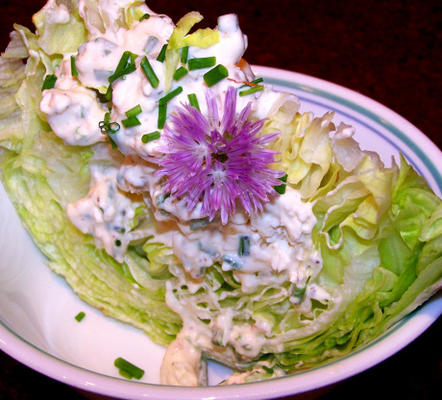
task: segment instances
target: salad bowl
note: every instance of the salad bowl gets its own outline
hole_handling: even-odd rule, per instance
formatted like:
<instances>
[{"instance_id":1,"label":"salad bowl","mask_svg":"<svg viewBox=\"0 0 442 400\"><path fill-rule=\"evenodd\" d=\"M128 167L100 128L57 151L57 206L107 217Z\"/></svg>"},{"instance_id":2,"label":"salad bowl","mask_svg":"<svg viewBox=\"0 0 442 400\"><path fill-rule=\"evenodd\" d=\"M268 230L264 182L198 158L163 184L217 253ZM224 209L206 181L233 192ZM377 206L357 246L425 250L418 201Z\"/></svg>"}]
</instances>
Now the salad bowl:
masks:
<instances>
[{"instance_id":1,"label":"salad bowl","mask_svg":"<svg viewBox=\"0 0 442 400\"><path fill-rule=\"evenodd\" d=\"M180 306L179 303L170 302L172 292L170 282L175 282L174 279L164 285L155 280L169 279L164 271L149 270L149 273L157 274L155 279L146 279L146 273L140 275L140 270L134 269L134 264L130 264L128 260L135 256L134 249L139 246L139 241L131 239L122 246L130 242L132 247L127 249L127 254L122 254L118 249L123 241L115 240L110 249L106 248L107 256L104 253L98 255L99 258L104 254L105 265L103 267L110 275L109 279L97 269L95 271L92 269L97 267L94 263L94 258L82 258L86 253L80 253L90 245L83 247L80 245L90 243L90 239L78 236L78 232L72 236L78 239L70 242L66 240L66 246L58 239L64 235L51 236L52 229L60 223L60 218L42 223L38 219L29 224L26 218L28 209L33 213L34 203L41 218L44 217L45 212L39 212L47 207L49 214L55 211L53 201L42 202L42 197L48 193L45 192L44 180L37 180L35 186L26 186L26 191L22 186L14 186L14 168L10 169L11 163L3 176L5 185L0 187L0 244L2 249L0 256L0 349L29 367L60 382L65 383L84 393L87 397L103 396L111 398L138 399L138 398L168 399L168 398L196 399L196 398L231 399L243 397L247 399L280 398L285 396L304 396L308 391L311 398L327 390L333 385L361 372L367 370L398 352L409 344L431 326L440 316L442 312L442 300L437 294L428 300L429 294L437 291L437 285L433 282L437 274L440 274L428 258L423 260L432 264L431 272L433 275L431 285L425 283L420 276L419 284L414 287L421 287L420 297L414 288L406 301L394 303L392 309L396 308L401 318L396 318L393 312L393 320L397 322L391 324L387 322L385 325L389 328L380 331L375 328L374 331L377 331L372 337L369 329L360 328L365 330L362 335L371 340L362 340L364 344L361 346L359 344L356 350L348 352L344 351L343 343L350 343L348 336L358 340L356 329L342 336L328 336L328 342L331 346L330 355L336 354L326 361L315 362L315 353L308 353L308 346L297 352L292 350L295 342L288 343L288 347L279 347L279 350L270 350L268 354L260 353L260 357L253 361L258 361L257 367L246 372L240 373L248 368L241 361L250 360L250 358L237 358L238 354L249 351L250 344L253 346L256 344L253 338L262 336L262 332L267 331L267 338L274 334L269 329L265 317L264 321L261 319L250 319L250 332L256 335L248 342L241 344L241 334L233 338L233 333L229 333L229 324L225 324L221 328L232 336L232 341L224 349L229 349L229 352L233 348L241 353L231 353L233 356L228 356L224 360L222 356L223 350L215 339L217 326L215 319L210 324L214 332L209 332L211 344L204 350L210 359L219 359L221 362L208 361L208 383L200 387L171 386L169 383L164 381L163 365L166 359L172 367L176 361L168 355L186 343L181 334L167 349L152 341L148 336L162 344L168 344L181 328L174 315L168 312L164 301L158 303L158 310L155 308L144 308L135 301L138 298L143 302L149 298L150 294L144 299L142 292L144 289L155 287L164 290L164 287L168 287L169 294L168 306L172 311L179 312ZM216 85L220 78L222 82L230 81L230 85L237 85L237 89L244 91L239 93L239 100L244 95L244 100L254 98L259 99L259 90L277 98L280 92L285 99L299 99L299 108L296 115L306 116L310 113L315 116L322 116L322 126L330 129L329 126L337 127L337 131L330 133L331 140L335 144L342 139L347 140L349 132L352 132L350 135L351 141L353 137L364 152L371 154L374 161L378 162L378 157L385 165L387 169L395 170L395 165L400 165L401 179L398 179L399 183L406 176L416 177L409 166L411 166L420 175L425 178L430 190L423 184L425 192L433 191L436 197L433 194L428 194L430 200L427 204L436 203L442 192L442 179L441 179L442 166L440 149L417 128L397 114L376 101L343 87L308 75L275 68L259 66L251 66L254 76L251 75L245 81L236 77L241 76L240 63L230 64L230 75L224 75L223 68L217 69L218 76L214 80L206 80L206 76L204 75L204 82L208 86ZM112 121L117 119L121 124L111 122L111 116L109 112L105 114L103 120L98 124L96 120L93 125L97 131L97 141L109 141L112 147L119 147L123 155L134 150L130 141L125 142L132 134L129 127L124 123L131 119L139 122L137 117L141 114L140 119L144 114L145 104L140 100L142 107L139 104L129 110L129 106L118 111L119 87L123 86L126 76L136 70L135 60L140 51L134 50L137 54L132 53L126 49L115 72L107 78L107 75L104 78L109 87L104 94L107 101L108 111L112 111ZM43 54L42 59L46 69L46 76L41 89L42 96L45 98L39 105L38 118L41 129L49 132L51 127L57 135L70 145L76 145L80 143L80 146L92 144L89 142L80 143L75 140L82 140L82 135L72 141L72 137L69 137L69 126L65 125L66 129L58 129L54 119L51 120L51 115L59 113L56 102L50 102L53 93L55 97L57 90L64 90L70 96L71 94L62 83L53 90L57 76L49 73L56 72L59 78L67 74L67 81L74 84L74 89L78 83L83 84L84 75L79 78L76 63L82 73L81 57L77 59L68 52L63 61L64 69L58 69L57 56L54 57L55 70ZM67 161L67 169L64 166L59 170L58 159L64 159L57 154L51 152L44 162L38 164L39 154L36 153L37 157L26 159L22 158L16 165L18 166L24 161L24 170L33 171L34 168L38 171L47 162L49 169L44 170L51 173L51 165L58 174L60 171L66 172L67 179L73 178L72 182L80 182L84 188L83 181L81 181L82 171L78 175L80 181L72 176L71 167L76 170L74 165L69 166L70 161ZM63 2L50 0L46 7L50 12L55 12L54 18L38 19L35 20L44 33L44 24L61 24L62 29L67 20L74 26L81 29L82 22L68 15L68 11ZM123 18L128 27L149 26L150 22L158 17L156 14L153 19L140 2L131 3ZM312 294L314 296L316 282L309 282L310 278L304 278L304 292L299 291L297 284L293 286L295 280L291 280L283 289L290 293L293 290L294 297L285 299L293 304L295 308L305 300L305 291L309 283L308 300ZM172 140L167 125L164 132L160 133L160 107L158 108L158 131L138 136L142 143L146 145L142 150L155 148L155 141L160 138L161 143L165 136L167 140ZM15 151L21 151L24 148L15 142L14 129L0 133L0 145L6 149L0 155L8 155ZM232 14L226 16L219 20L219 30L228 36L239 29ZM57 258L59 248L67 249L65 254L80 271L86 272L86 275L81 276L81 272L77 276L75 271L72 275L64 269L63 259L58 258L58 261L54 261L53 257ZM349 166L350 161L357 158L354 154L340 153L339 159L343 166L345 173L339 165L335 171L342 171L337 173L337 178L341 172L343 176L354 167ZM187 94L188 89L182 82L185 82L187 78L179 83L174 83L176 90L171 90L167 96L159 98L159 105L166 104L183 90L180 84L183 85ZM241 237L239 249L234 249L235 255L237 251L239 256L249 256L250 236ZM144 246L136 249L136 257L145 257L144 264L139 264L150 268L149 263L153 264L155 253L147 253ZM62 196L70 200L60 203L61 210L66 204L72 201L67 194L71 193L75 198L77 195L75 191L77 188L75 183L72 187L65 187L65 181L61 180ZM225 259L223 254L222 260L231 264L223 266L218 272L222 274L221 280L226 278L224 272L234 269L241 269L244 266ZM184 75L173 77L174 80L179 81L186 74L186 67L190 69L191 62L196 53L191 53L190 60L187 64L187 55L184 61L181 53L181 73L184 67ZM291 187L283 183L280 194L284 194L286 187L291 194L282 199L297 199L293 197L293 187L297 187L290 176L288 183L296 186ZM188 96L191 105L180 110L182 117L185 113L184 110L194 116L198 114L190 106L199 109L198 102L192 104L191 95ZM79 163L86 162L86 167L91 153L88 153L88 150L73 156ZM200 345L204 347L206 342L202 341L193 343L187 354L190 357L195 351L201 354ZM101 105L98 104L98 94L102 89L96 85L97 98L94 112L104 113L105 103L100 98ZM315 310L321 315L324 300L326 308L329 303L327 296L319 297L319 305L316 303ZM27 72L30 81L33 79L37 81L34 89L37 99L40 95L41 82L33 76L32 73ZM137 223L134 217L133 225L117 229L123 235L137 229ZM13 45L9 48L8 56L20 58L23 50L18 49ZM356 268L361 268L361 271L375 267L373 260L376 256L370 260L370 263L355 263ZM35 45L31 35L19 27L17 29L31 44L26 44L31 47ZM95 150L99 160L100 149L108 148L102 154L108 154L108 162L112 157L109 157L111 146L97 146ZM72 149L58 144L54 147L66 155L67 160ZM313 362L303 367L303 361L296 362L299 353L307 355L305 359ZM223 226L227 220L226 214L232 217L231 209L224 209L224 215L220 212ZM28 234L16 212L21 215L28 229L37 234L34 238ZM123 358L135 364L137 367L130 367L130 369L122 369ZM210 90L206 94L209 121L212 113L213 118L213 106L210 112ZM254 382L252 378L248 383L242 383L250 377L254 377L254 371L265 380ZM144 67L141 66L152 87L156 87L146 71L146 60L142 60ZM32 95L25 100L20 100L32 109L36 106L32 104ZM236 36L244 50L248 42L241 35ZM114 95L117 96L112 99L112 90L110 91L110 103L107 97L114 81L117 81ZM149 55L150 50L142 50L148 54L152 63L156 63L158 69L160 52L155 60ZM76 256L72 257L72 250L68 246L80 244ZM233 92L230 87L225 95L225 109L228 108L228 98ZM105 301L103 301L102 293L106 293L108 283L113 296L106 298L104 294ZM128 128L128 136L123 136L127 130L124 129L117 136L113 136L123 123L124 128ZM203 40L212 40L217 35L209 29L208 36ZM58 45L56 41L51 42L51 35L45 35L46 44L53 43L57 47ZM38 249L38 245L49 256L49 269L47 260ZM83 278L89 279L89 288L84 292ZM185 316L184 325L189 327L189 321L198 318ZM224 163L227 160L213 156L212 162ZM355 310L355 307L349 308L352 321L359 320L351 310ZM161 203L145 200L148 208L156 203L157 208ZM85 85L81 90L90 91L89 84L93 87L96 84L93 82ZM16 199L16 210L12 205L10 198L14 201L14 197L20 197L18 204ZM128 322L146 331L144 332L130 325L118 321L118 319ZM215 206L206 203L206 211L212 212ZM72 226L69 223L64 225L65 231L72 232ZM85 23L91 23L94 19L90 15L84 18ZM172 43L172 53L167 55L165 65L170 61L174 50ZM219 263L221 254L227 250L219 250L220 252L211 257L217 257ZM204 326L202 324L204 317L199 318L200 321L196 321L204 332ZM93 23L88 28L91 32L100 36L95 30ZM224 365L233 365L238 369L232 374L232 370ZM48 146L47 149L41 147L44 155L46 150L52 149L52 145L45 144L43 146ZM338 331L343 327L342 320L335 325ZM88 263L90 262L94 265L89 270L94 271L92 274L88 274ZM149 188L149 196L152 196L152 200L156 189ZM198 226L209 235L211 228L204 230L206 225ZM9 103L6 102L4 114L8 116ZM8 141L8 132L13 132L13 141ZM179 275L179 270L174 267L169 272ZM203 249L202 245L198 247L200 251L210 255L210 252ZM183 293L187 290L187 285L174 288L183 290ZM327 232L327 246L333 247ZM374 193L378 191L370 182L368 183ZM95 244L97 248L94 251L103 247L99 241ZM200 240L210 240L210 236L201 236ZM358 306L364 307L364 303L357 298ZM186 15L189 18L196 18L197 13ZM126 111L127 120L123 121L122 112ZM120 155L117 158L121 164L125 158ZM141 71L129 76L128 82ZM333 300L340 298L339 292L334 292L336 296ZM132 70L122 71L126 67L134 67ZM201 102L203 92L197 92ZM126 295L131 288L133 297ZM104 79L96 74L94 80ZM270 187L276 190L275 180ZM84 233L87 233L77 224L76 227ZM159 315L158 322L151 315ZM104 45L104 56L109 49ZM139 313L131 311L132 307L139 310ZM202 74L194 73L196 77L202 78ZM19 205L22 201L28 205L23 207ZM161 157L148 160L157 162ZM382 262L389 262L385 257L385 251ZM162 177L166 179L172 179L167 174ZM147 233L143 233L143 237L147 242ZM420 182L418 179L411 178L412 182ZM115 290L115 282L119 282L122 286L116 285L117 290ZM371 310L368 302L365 311ZM175 116L174 123L177 124L179 118ZM17 75L20 75L21 68L17 68ZM35 58L35 52L32 51L29 54ZM120 68L123 62L130 64ZM216 55L224 60L222 53ZM271 121L275 114L269 113ZM355 143L351 148L357 152ZM291 372L285 376L284 369ZM136 150L140 150L140 145L136 144ZM266 114L261 111L261 115L265 115L263 121L265 121ZM94 280L94 274L101 278ZM407 279L414 279L410 273ZM392 191L389 186L385 193ZM128 44L136 48L136 43ZM206 264L217 268L216 264ZM129 281L133 286L128 286L126 281ZM75 292L79 292L80 297L75 296ZM163 316L169 314L170 320ZM343 332L347 329L344 322ZM184 48L179 48L180 52L184 52ZM117 264L123 262L123 256L126 264ZM11 94L6 90L6 97ZM57 161L52 163L52 156ZM262 160L258 157L255 160L258 162ZM181 301L186 301L184 294ZM275 321L273 314L270 321ZM302 347L302 340L297 342ZM259 77L256 82L251 79ZM349 126L354 128L355 135ZM358 213L353 214L356 220ZM324 253L324 261L328 253ZM200 269L204 277L204 269ZM114 282L112 277L118 276ZM193 342L189 337L185 340ZM419 266L424 269L426 264ZM17 36L15 37L15 44L17 44ZM61 113L63 113L63 107L60 107ZM24 122L30 122L25 117ZM308 242L298 242L303 245ZM51 269L61 275L56 275ZM160 82L164 78L160 75ZM284 131L284 124L280 131ZM157 292L164 296L164 292ZM401 311L401 304L405 305ZM109 32L112 31L112 26L109 28ZM246 209L251 217L250 210ZM92 307L90 304L95 304L96 307ZM197 49L202 43L196 45ZM224 78L229 77L226 81L223 81ZM6 84L8 85L8 78L6 78ZM151 141L154 142L153 146L150 145ZM53 238L48 241L46 237ZM86 4L83 0L79 3ZM48 120L48 125L43 121ZM109 257L114 257L114 262ZM77 51L77 47L71 49ZM56 79L50 84L50 80ZM245 86L249 86L248 89L244 89ZM167 111L163 117L167 117ZM97 124L101 131L97 130ZM53 185L55 181L49 181ZM8 190L10 199L6 193ZM287 204L288 200L282 200ZM79 263L76 260L84 260ZM129 265L129 273L126 266ZM327 282L327 276L323 282ZM154 324L150 324L150 318ZM61 220L66 219L64 215ZM287 180L287 173L284 178ZM192 51L202 51L193 49ZM202 59L197 59L199 63ZM247 71L247 66L243 71ZM83 120L83 110L81 114ZM302 139L304 132L300 136ZM43 194L39 192L43 189ZM97 288L102 288L103 292ZM270 359L265 357L270 355ZM207 112L203 109L202 113ZM126 158L125 163L130 157ZM114 316L117 320L110 317ZM159 325L162 329L158 330ZM229 59L229 53L226 59ZM95 100L95 94L92 95ZM144 193L147 193L144 187ZM256 245L256 241L252 245ZM253 189L253 184L250 189ZM151 249L149 246L146 249Z\"/></svg>"}]
</instances>

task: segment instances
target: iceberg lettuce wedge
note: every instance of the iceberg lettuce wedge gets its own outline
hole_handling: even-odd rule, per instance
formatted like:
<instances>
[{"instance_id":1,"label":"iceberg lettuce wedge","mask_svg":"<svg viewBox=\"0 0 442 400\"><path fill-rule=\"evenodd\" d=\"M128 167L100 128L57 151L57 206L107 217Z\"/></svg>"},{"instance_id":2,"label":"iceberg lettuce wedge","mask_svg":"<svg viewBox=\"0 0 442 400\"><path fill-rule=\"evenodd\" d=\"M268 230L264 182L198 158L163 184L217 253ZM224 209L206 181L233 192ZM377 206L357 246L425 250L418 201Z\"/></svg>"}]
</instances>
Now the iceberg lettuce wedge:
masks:
<instances>
[{"instance_id":1,"label":"iceberg lettuce wedge","mask_svg":"<svg viewBox=\"0 0 442 400\"><path fill-rule=\"evenodd\" d=\"M80 232L66 216L66 206L88 194L91 166L98 164L121 164L123 156L102 143L83 147L69 146L55 136L40 109L42 83L46 75L51 74L66 54L74 53L83 42L106 29L131 27L149 10L139 1L114 2L115 9L107 9L99 2L85 0L79 10L77 1L59 1L67 11L66 17L52 1L33 17L38 33L16 25L8 47L0 59L0 165L2 182L26 228L47 258L50 268L63 277L80 297L106 314L144 330L155 342L168 346L182 328L182 320L165 302L179 304L209 339L203 350L208 357L240 370L247 370L248 380L261 379L318 365L333 358L344 356L379 336L439 290L442 282L442 203L404 158L390 168L384 167L376 154L362 150L348 133L349 127L343 124L335 126L332 112L316 118L309 113L291 115L282 107L266 120L263 133L281 132L279 138L269 146L280 154L275 167L287 172L287 185L300 192L305 202L311 203L316 222L311 238L322 259L322 269L307 282L316 284L328 293L322 300L307 298L306 290L276 276L258 275L262 279L254 290L246 290L233 272L216 263L204 270L204 276L197 288L170 248L152 236L143 235L145 227L152 223L152 211L148 206L137 208L129 230L139 234L128 246L123 262L119 263L100 248L91 236ZM188 33L203 17L194 11L181 19L170 38L165 67L168 85L179 62L179 49L185 46L209 47L219 40L218 31L208 29ZM268 330L260 335L261 347L251 348L245 339L238 335L237 346L228 341L226 332L233 327L220 324L230 315L230 322L245 332L252 326L259 325ZM134 202L143 202L142 194L134 193ZM120 16L111 22L112 13Z\"/></svg>"}]
</instances>

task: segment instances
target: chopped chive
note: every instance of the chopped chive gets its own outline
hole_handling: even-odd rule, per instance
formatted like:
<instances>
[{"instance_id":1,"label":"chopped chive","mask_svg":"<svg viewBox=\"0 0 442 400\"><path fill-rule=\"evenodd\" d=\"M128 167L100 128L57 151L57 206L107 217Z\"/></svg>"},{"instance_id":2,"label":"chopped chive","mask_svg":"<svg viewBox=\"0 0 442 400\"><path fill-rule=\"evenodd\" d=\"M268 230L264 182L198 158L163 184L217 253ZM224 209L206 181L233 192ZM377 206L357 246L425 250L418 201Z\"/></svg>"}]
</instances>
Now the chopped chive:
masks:
<instances>
[{"instance_id":1,"label":"chopped chive","mask_svg":"<svg viewBox=\"0 0 442 400\"><path fill-rule=\"evenodd\" d=\"M140 379L142 378L144 374L144 370L143 370L126 360L120 357L118 357L114 362L114 366L118 368L119 370L120 375L121 375L130 379L133 378Z\"/></svg>"},{"instance_id":2,"label":"chopped chive","mask_svg":"<svg viewBox=\"0 0 442 400\"><path fill-rule=\"evenodd\" d=\"M149 54L157 44L158 43L158 39L154 36L149 36L148 40L147 40L146 44L143 49L146 54Z\"/></svg>"},{"instance_id":3,"label":"chopped chive","mask_svg":"<svg viewBox=\"0 0 442 400\"><path fill-rule=\"evenodd\" d=\"M121 121L124 127L127 128L136 126L141 125L141 123L137 117L135 116L131 116Z\"/></svg>"},{"instance_id":4,"label":"chopped chive","mask_svg":"<svg viewBox=\"0 0 442 400\"><path fill-rule=\"evenodd\" d=\"M240 256L249 256L250 254L250 237L248 236L240 236L238 252L239 257Z\"/></svg>"},{"instance_id":5,"label":"chopped chive","mask_svg":"<svg viewBox=\"0 0 442 400\"><path fill-rule=\"evenodd\" d=\"M158 129L163 129L165 124L167 113L167 103L163 103L165 104L159 104L158 111Z\"/></svg>"},{"instance_id":6,"label":"chopped chive","mask_svg":"<svg viewBox=\"0 0 442 400\"><path fill-rule=\"evenodd\" d=\"M181 63L185 64L186 62L187 64L188 54L189 46L186 46L181 49Z\"/></svg>"},{"instance_id":7,"label":"chopped chive","mask_svg":"<svg viewBox=\"0 0 442 400\"><path fill-rule=\"evenodd\" d=\"M200 109L197 97L195 93L192 93L188 95L188 97L190 105L197 109L199 112L200 110Z\"/></svg>"},{"instance_id":8,"label":"chopped chive","mask_svg":"<svg viewBox=\"0 0 442 400\"><path fill-rule=\"evenodd\" d=\"M275 373L274 372L273 368L270 368L264 365L262 365L263 370L267 372L266 373L271 374Z\"/></svg>"},{"instance_id":9,"label":"chopped chive","mask_svg":"<svg viewBox=\"0 0 442 400\"><path fill-rule=\"evenodd\" d=\"M99 127L102 133L103 134L108 135L108 137L113 149L117 148L117 146L114 140L111 136L111 134L115 134L120 128L120 125L116 122L114 122L110 121L111 117L109 112L105 112L104 120L99 122Z\"/></svg>"},{"instance_id":10,"label":"chopped chive","mask_svg":"<svg viewBox=\"0 0 442 400\"><path fill-rule=\"evenodd\" d=\"M180 86L170 92L166 95L159 99L159 105L162 105L168 103L171 99L175 97L183 91L183 88Z\"/></svg>"},{"instance_id":11,"label":"chopped chive","mask_svg":"<svg viewBox=\"0 0 442 400\"><path fill-rule=\"evenodd\" d=\"M225 254L221 257L223 261L229 265L234 269L238 269L237 270L242 268L242 263L234 256L232 256L228 254Z\"/></svg>"},{"instance_id":12,"label":"chopped chive","mask_svg":"<svg viewBox=\"0 0 442 400\"><path fill-rule=\"evenodd\" d=\"M78 73L75 62L75 57L73 55L70 57L71 69L71 73L72 77L77 77L78 75Z\"/></svg>"},{"instance_id":13,"label":"chopped chive","mask_svg":"<svg viewBox=\"0 0 442 400\"><path fill-rule=\"evenodd\" d=\"M143 143L146 143L159 139L161 135L159 131L155 131L147 134L144 134L141 139Z\"/></svg>"},{"instance_id":14,"label":"chopped chive","mask_svg":"<svg viewBox=\"0 0 442 400\"><path fill-rule=\"evenodd\" d=\"M145 55L141 61L140 65L143 71L153 88L157 88L159 84L159 80L152 67L147 58Z\"/></svg>"},{"instance_id":15,"label":"chopped chive","mask_svg":"<svg viewBox=\"0 0 442 400\"><path fill-rule=\"evenodd\" d=\"M245 90L239 92L239 96L244 96L249 95L255 93L264 89L264 86L254 86L249 89Z\"/></svg>"},{"instance_id":16,"label":"chopped chive","mask_svg":"<svg viewBox=\"0 0 442 400\"><path fill-rule=\"evenodd\" d=\"M279 178L278 179L285 183L282 184L274 187L275 191L279 193L280 194L284 194L286 190L286 183L284 182L287 182L287 174L285 174L285 175Z\"/></svg>"},{"instance_id":17,"label":"chopped chive","mask_svg":"<svg viewBox=\"0 0 442 400\"><path fill-rule=\"evenodd\" d=\"M50 75L46 75L42 86L42 90L54 88L57 78L55 75L51 74Z\"/></svg>"},{"instance_id":18,"label":"chopped chive","mask_svg":"<svg viewBox=\"0 0 442 400\"><path fill-rule=\"evenodd\" d=\"M304 299L306 291L306 286L302 288L299 288L295 285L293 289L292 296L297 298L300 302Z\"/></svg>"},{"instance_id":19,"label":"chopped chive","mask_svg":"<svg viewBox=\"0 0 442 400\"><path fill-rule=\"evenodd\" d=\"M115 80L136 70L135 60L137 56L136 54L132 53L129 51L125 51L122 55L122 56L119 62L115 71L114 72L108 79L110 83L114 82Z\"/></svg>"},{"instance_id":20,"label":"chopped chive","mask_svg":"<svg viewBox=\"0 0 442 400\"><path fill-rule=\"evenodd\" d=\"M138 21L146 20L144 19L148 19L150 18L150 14L146 13L138 19L140 20Z\"/></svg>"},{"instance_id":21,"label":"chopped chive","mask_svg":"<svg viewBox=\"0 0 442 400\"><path fill-rule=\"evenodd\" d=\"M122 243L121 240L117 239L115 241L115 245L118 247L120 247Z\"/></svg>"},{"instance_id":22,"label":"chopped chive","mask_svg":"<svg viewBox=\"0 0 442 400\"><path fill-rule=\"evenodd\" d=\"M125 112L126 116L129 118L133 116L135 116L134 117L142 112L142 110L140 104L138 104L129 110Z\"/></svg>"},{"instance_id":23,"label":"chopped chive","mask_svg":"<svg viewBox=\"0 0 442 400\"><path fill-rule=\"evenodd\" d=\"M167 44L164 44L161 49L159 55L157 56L157 60L161 62L164 62L167 48Z\"/></svg>"},{"instance_id":24,"label":"chopped chive","mask_svg":"<svg viewBox=\"0 0 442 400\"><path fill-rule=\"evenodd\" d=\"M113 92L112 85L109 85L105 94L104 97L105 100L110 101L112 100L112 94Z\"/></svg>"},{"instance_id":25,"label":"chopped chive","mask_svg":"<svg viewBox=\"0 0 442 400\"><path fill-rule=\"evenodd\" d=\"M257 84L262 82L265 80L261 77L259 78L258 78L250 82L250 83L255 84ZM251 85L245 84L240 87L241 88L251 87L249 86Z\"/></svg>"},{"instance_id":26,"label":"chopped chive","mask_svg":"<svg viewBox=\"0 0 442 400\"><path fill-rule=\"evenodd\" d=\"M210 222L208 217L202 217L204 218L195 219L191 219L190 222L190 229L193 231L198 230L207 226Z\"/></svg>"},{"instance_id":27,"label":"chopped chive","mask_svg":"<svg viewBox=\"0 0 442 400\"><path fill-rule=\"evenodd\" d=\"M173 76L173 79L177 81L179 80L187 74L188 72L186 68L182 66L183 67L178 68L175 72Z\"/></svg>"},{"instance_id":28,"label":"chopped chive","mask_svg":"<svg viewBox=\"0 0 442 400\"><path fill-rule=\"evenodd\" d=\"M216 57L205 57L201 58L193 58L188 60L188 64L189 70L193 70L206 68L214 66L216 63Z\"/></svg>"},{"instance_id":29,"label":"chopped chive","mask_svg":"<svg viewBox=\"0 0 442 400\"><path fill-rule=\"evenodd\" d=\"M85 313L82 311L78 313L75 317L75 319L79 322L81 322L85 316Z\"/></svg>"},{"instance_id":30,"label":"chopped chive","mask_svg":"<svg viewBox=\"0 0 442 400\"><path fill-rule=\"evenodd\" d=\"M220 81L228 76L228 71L226 67L221 64L217 65L217 66L205 73L203 77L206 84L210 87L214 85Z\"/></svg>"}]
</instances>

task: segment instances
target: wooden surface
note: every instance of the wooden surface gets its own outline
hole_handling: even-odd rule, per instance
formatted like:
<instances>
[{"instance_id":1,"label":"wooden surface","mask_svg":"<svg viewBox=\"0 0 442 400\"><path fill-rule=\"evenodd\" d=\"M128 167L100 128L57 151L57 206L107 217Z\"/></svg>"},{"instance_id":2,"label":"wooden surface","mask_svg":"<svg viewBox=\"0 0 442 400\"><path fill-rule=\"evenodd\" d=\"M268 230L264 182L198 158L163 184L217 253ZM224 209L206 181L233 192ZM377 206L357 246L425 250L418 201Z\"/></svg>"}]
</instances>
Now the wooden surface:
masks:
<instances>
[{"instance_id":1,"label":"wooden surface","mask_svg":"<svg viewBox=\"0 0 442 400\"><path fill-rule=\"evenodd\" d=\"M325 79L357 91L376 100L400 114L421 130L441 148L442 144L441 124L442 82L441 42L442 8L440 1L401 1L397 0L333 1L312 0L288 1L269 1L257 0L250 2L233 1L183 0L179 2L154 0L147 3L154 11L168 14L176 21L188 11L199 10L205 17L205 26L214 26L218 15L231 12L239 13L242 30L248 35L250 45L244 57L251 63L287 69ZM431 399L441 392L441 358L440 354L441 322L439 321L405 349L379 365L326 390L304 397L326 399ZM81 394L20 364L0 351L0 399L39 399L49 394L65 400L85 398ZM0 1L0 47L4 49L8 41L8 34L15 22L31 27L31 17L45 2L38 0L4 1Z\"/></svg>"}]
</instances>

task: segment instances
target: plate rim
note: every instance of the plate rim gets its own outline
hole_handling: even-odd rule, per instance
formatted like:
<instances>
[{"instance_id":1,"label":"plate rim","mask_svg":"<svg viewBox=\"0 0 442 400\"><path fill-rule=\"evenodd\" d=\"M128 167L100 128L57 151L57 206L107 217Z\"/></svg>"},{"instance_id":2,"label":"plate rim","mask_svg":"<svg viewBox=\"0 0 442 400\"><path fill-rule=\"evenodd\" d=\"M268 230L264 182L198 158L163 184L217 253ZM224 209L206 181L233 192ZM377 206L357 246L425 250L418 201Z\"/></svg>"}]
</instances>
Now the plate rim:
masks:
<instances>
[{"instance_id":1,"label":"plate rim","mask_svg":"<svg viewBox=\"0 0 442 400\"><path fill-rule=\"evenodd\" d=\"M433 324L442 313L442 295L432 299L404 318L388 332L349 356L334 360L316 368L291 375L264 381L244 384L210 387L177 387L132 381L106 375L72 364L36 347L0 321L0 350L27 366L51 378L82 390L112 397L136 399L167 399L174 395L183 400L199 398L221 399L225 400L243 398L252 400L262 398L263 394L267 399L301 393L327 386L369 369L388 358L409 344ZM354 104L363 103L370 109L375 110L380 114L388 116L387 121L396 125L403 126L419 140L419 146L423 146L433 160L441 159L442 152L424 133L399 114L373 99L346 87L309 75L277 68L255 65L251 65L255 74L272 77L276 80L284 78L285 82L305 82L311 89L319 87L343 98L351 98ZM437 176L433 177L441 192L441 179L442 165L436 166ZM305 378L307 374L315 379L317 374L321 374L321 381L319 385ZM334 365L340 363L339 371L335 371ZM356 368L353 364L353 360L360 360ZM260 390L252 392L255 387Z\"/></svg>"}]
</instances>

